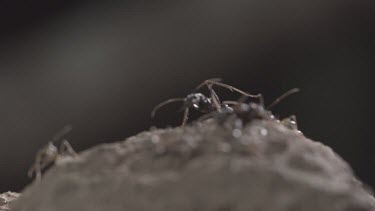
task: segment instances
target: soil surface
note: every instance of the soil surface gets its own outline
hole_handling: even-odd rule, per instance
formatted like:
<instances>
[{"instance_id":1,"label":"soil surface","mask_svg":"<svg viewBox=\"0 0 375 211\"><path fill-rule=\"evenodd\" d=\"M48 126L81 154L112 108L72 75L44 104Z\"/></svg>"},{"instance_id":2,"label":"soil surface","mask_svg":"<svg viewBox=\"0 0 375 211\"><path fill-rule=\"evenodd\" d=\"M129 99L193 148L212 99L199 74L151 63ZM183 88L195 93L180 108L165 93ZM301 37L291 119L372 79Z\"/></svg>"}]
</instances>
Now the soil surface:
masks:
<instances>
[{"instance_id":1,"label":"soil surface","mask_svg":"<svg viewBox=\"0 0 375 211\"><path fill-rule=\"evenodd\" d=\"M235 129L229 124L219 124L214 118L201 123L197 123L181 128L156 129L141 133L121 142L96 146L81 153L77 156L60 159L44 176L42 180L27 187L20 198L13 205L12 211L100 211L104 210L117 211L245 211L251 210L262 211L366 211L375 210L375 199L354 176L351 167L328 147L307 138L297 130L287 128L278 121L270 120L254 121L241 129Z\"/></svg>"}]
</instances>

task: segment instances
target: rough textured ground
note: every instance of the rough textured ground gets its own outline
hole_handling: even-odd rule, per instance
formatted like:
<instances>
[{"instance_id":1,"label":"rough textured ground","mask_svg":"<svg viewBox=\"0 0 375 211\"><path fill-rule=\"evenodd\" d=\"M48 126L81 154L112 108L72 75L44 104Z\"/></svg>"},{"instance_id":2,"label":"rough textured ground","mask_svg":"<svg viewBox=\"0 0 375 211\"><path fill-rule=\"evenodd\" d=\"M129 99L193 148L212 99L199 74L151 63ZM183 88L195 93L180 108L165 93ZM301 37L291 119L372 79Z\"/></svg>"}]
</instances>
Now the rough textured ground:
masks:
<instances>
[{"instance_id":1,"label":"rough textured ground","mask_svg":"<svg viewBox=\"0 0 375 211\"><path fill-rule=\"evenodd\" d=\"M10 192L5 192L7 193L0 194L0 211L7 211L11 208L8 207L13 203L13 201L19 197L19 195L18 193Z\"/></svg>"},{"instance_id":2,"label":"rough textured ground","mask_svg":"<svg viewBox=\"0 0 375 211\"><path fill-rule=\"evenodd\" d=\"M83 152L76 158L59 160L55 167L49 170L39 184L35 183L26 189L15 203L12 211L100 211L104 210L117 211L249 211L365 211L375 210L375 200L354 176L350 167L328 147L308 139L297 131L288 129L276 121L256 121L241 130L234 130L227 126L218 126L215 121L210 120L203 123L181 128L157 130L141 133L122 142L97 146Z\"/></svg>"}]
</instances>

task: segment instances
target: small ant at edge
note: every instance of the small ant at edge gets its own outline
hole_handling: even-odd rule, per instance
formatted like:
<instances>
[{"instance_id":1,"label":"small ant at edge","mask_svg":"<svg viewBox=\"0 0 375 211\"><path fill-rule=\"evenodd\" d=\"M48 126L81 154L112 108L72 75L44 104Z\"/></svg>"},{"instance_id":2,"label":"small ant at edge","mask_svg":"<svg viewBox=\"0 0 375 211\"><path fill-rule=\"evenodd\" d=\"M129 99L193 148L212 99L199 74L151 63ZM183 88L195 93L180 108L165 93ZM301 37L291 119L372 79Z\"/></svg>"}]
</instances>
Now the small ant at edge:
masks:
<instances>
[{"instance_id":1,"label":"small ant at edge","mask_svg":"<svg viewBox=\"0 0 375 211\"><path fill-rule=\"evenodd\" d=\"M47 145L46 145L37 152L35 160L33 164L29 169L27 173L29 177L31 177L35 174L36 181L39 182L41 179L42 175L42 171L54 163L59 159L63 157L70 156L76 156L77 154L68 142L68 141L64 139L61 143L59 148L57 148L53 143L59 140L73 129L72 128L69 124L55 134L53 138L49 141Z\"/></svg>"}]
</instances>

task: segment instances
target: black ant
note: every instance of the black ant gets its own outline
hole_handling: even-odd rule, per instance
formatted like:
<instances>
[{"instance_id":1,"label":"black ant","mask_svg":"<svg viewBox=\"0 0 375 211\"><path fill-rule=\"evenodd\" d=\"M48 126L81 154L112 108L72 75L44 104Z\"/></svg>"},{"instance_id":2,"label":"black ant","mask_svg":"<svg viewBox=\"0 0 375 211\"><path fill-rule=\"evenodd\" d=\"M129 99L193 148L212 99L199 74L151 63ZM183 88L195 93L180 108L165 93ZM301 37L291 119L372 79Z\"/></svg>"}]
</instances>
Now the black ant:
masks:
<instances>
[{"instance_id":1,"label":"black ant","mask_svg":"<svg viewBox=\"0 0 375 211\"><path fill-rule=\"evenodd\" d=\"M28 176L31 177L35 174L36 181L41 181L42 171L45 169L50 166L62 157L73 156L77 155L77 154L68 142L67 140L63 140L61 143L60 147L58 149L53 143L59 140L65 135L69 132L70 132L72 128L68 125L69 126L66 126L57 133L55 135L52 139L53 140L49 141L47 145L46 145L38 151L34 162L33 164L28 171Z\"/></svg>"},{"instance_id":2,"label":"black ant","mask_svg":"<svg viewBox=\"0 0 375 211\"><path fill-rule=\"evenodd\" d=\"M192 108L203 113L210 113L215 111L219 112L223 109L230 109L225 103L221 103L218 96L212 87L214 85L223 87L228 89L231 91L235 91L245 96L250 97L263 99L261 94L253 95L234 87L220 82L222 79L215 78L206 80L200 84L196 87L193 93L189 94L184 98L173 98L165 101L155 106L151 113L151 117L153 118L158 110L162 107L170 103L177 102L183 102L182 110L184 110L184 114L182 124L183 127L187 123L188 119L189 111ZM207 87L210 94L210 98L201 93L197 92L197 91L204 86Z\"/></svg>"}]
</instances>

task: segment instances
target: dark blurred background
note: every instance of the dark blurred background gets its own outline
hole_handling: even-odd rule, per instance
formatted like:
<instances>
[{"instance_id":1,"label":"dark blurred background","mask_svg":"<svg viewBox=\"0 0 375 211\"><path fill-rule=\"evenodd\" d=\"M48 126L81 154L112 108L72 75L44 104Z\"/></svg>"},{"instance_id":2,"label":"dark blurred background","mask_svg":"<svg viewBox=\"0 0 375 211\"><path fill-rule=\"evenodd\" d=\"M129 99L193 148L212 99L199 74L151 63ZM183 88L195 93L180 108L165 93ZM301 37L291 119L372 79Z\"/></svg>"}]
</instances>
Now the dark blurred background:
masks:
<instances>
[{"instance_id":1,"label":"dark blurred background","mask_svg":"<svg viewBox=\"0 0 375 211\"><path fill-rule=\"evenodd\" d=\"M290 88L299 87L302 91L279 104L273 111L281 117L297 114L300 129L310 138L320 141L329 146L351 164L358 177L370 186L375 187L375 171L373 123L374 112L372 91L374 87L372 72L375 67L375 4L374 0L362 1L336 0L326 1L300 0L273 1L253 0L145 1L112 1L35 0L31 1L1 1L0 6L0 191L19 191L31 181L26 176L27 169L32 164L36 151L50 140L53 135L66 124L73 124L73 131L67 136L73 146L79 151L97 144L118 141L144 130L155 124L159 127L179 124L182 117L176 105L162 109L154 122L148 117L154 105L170 97L186 96L199 83L207 78L220 77L227 83L253 93L262 92L268 103ZM236 99L240 96L224 89L217 89L223 99Z\"/></svg>"}]
</instances>

